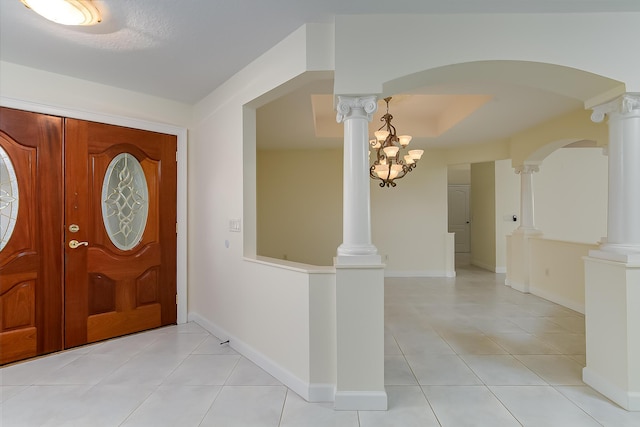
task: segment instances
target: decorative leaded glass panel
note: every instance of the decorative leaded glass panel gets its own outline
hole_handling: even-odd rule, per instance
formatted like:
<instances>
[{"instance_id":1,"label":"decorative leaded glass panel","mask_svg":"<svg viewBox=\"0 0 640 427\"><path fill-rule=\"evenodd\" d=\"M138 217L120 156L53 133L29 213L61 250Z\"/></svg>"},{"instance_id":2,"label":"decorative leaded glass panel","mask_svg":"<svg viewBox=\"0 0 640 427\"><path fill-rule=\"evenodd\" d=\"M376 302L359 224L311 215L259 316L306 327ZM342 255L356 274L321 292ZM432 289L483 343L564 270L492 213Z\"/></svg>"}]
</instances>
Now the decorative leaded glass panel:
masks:
<instances>
[{"instance_id":1,"label":"decorative leaded glass panel","mask_svg":"<svg viewBox=\"0 0 640 427\"><path fill-rule=\"evenodd\" d=\"M0 146L0 251L5 247L11 237L17 220L19 201L19 196L17 178L13 165L7 153Z\"/></svg>"},{"instance_id":2,"label":"decorative leaded glass panel","mask_svg":"<svg viewBox=\"0 0 640 427\"><path fill-rule=\"evenodd\" d=\"M102 211L104 224L108 235L114 245L121 250L129 250L135 247L141 240L146 226L148 211L148 187L144 172L140 164L134 156L128 153L121 153L114 158L109 165L105 174L102 191Z\"/></svg>"}]
</instances>

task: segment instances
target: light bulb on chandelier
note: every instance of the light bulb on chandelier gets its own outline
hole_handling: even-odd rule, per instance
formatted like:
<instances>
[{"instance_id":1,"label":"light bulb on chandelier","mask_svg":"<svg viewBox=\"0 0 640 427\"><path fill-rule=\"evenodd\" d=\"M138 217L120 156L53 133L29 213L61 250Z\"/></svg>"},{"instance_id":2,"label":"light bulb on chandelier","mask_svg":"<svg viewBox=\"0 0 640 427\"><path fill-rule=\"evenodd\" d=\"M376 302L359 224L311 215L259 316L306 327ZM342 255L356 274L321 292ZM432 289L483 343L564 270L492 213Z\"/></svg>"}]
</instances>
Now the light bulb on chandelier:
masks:
<instances>
[{"instance_id":1,"label":"light bulb on chandelier","mask_svg":"<svg viewBox=\"0 0 640 427\"><path fill-rule=\"evenodd\" d=\"M425 150L409 150L407 155L400 157L400 150L406 148L411 141L412 137L408 135L403 135L397 136L395 127L391 123L393 117L389 112L389 102L392 98L388 97L384 99L387 107L386 113L380 120L385 123L374 134L376 138L369 141L371 148L375 150L376 154L376 159L370 168L370 175L372 179L376 179L381 180L380 187L396 187L394 180L402 178L416 167L418 161L422 156Z\"/></svg>"}]
</instances>

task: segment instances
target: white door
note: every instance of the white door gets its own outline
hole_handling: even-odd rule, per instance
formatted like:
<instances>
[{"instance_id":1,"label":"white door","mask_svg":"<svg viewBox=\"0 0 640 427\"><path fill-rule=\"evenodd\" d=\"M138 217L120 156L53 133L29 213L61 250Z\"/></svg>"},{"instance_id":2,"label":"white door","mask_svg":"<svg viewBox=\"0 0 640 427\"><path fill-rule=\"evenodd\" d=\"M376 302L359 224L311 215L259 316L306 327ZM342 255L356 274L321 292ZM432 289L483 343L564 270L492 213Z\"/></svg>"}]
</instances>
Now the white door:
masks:
<instances>
[{"instance_id":1,"label":"white door","mask_svg":"<svg viewBox=\"0 0 640 427\"><path fill-rule=\"evenodd\" d=\"M455 233L455 252L458 253L462 252L466 253L470 252L470 227L469 204L469 199L470 185L448 185L448 226L449 232Z\"/></svg>"}]
</instances>

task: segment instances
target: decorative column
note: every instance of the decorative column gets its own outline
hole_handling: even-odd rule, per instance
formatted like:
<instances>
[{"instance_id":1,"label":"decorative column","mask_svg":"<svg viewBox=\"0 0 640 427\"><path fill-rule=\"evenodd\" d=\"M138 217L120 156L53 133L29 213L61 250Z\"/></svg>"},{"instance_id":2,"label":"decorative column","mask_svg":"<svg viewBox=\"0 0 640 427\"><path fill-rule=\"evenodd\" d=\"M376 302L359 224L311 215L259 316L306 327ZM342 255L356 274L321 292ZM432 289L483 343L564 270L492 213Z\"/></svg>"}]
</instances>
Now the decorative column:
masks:
<instances>
[{"instance_id":1,"label":"decorative column","mask_svg":"<svg viewBox=\"0 0 640 427\"><path fill-rule=\"evenodd\" d=\"M627 410L640 411L640 309L640 218L640 93L627 93L612 101L594 108L592 120L600 122L608 116L609 138L608 155L609 181L607 237L598 250L591 251L585 261L586 366L583 370L583 381Z\"/></svg>"},{"instance_id":2,"label":"decorative column","mask_svg":"<svg viewBox=\"0 0 640 427\"><path fill-rule=\"evenodd\" d=\"M528 294L530 290L530 251L529 238L539 236L543 233L535 227L534 216L534 206L533 173L539 171L539 162L525 162L521 165L516 167L515 172L520 175L521 188L520 197L520 225L507 240L508 247L507 256L507 273L505 281L505 285L510 286L515 289Z\"/></svg>"},{"instance_id":3,"label":"decorative column","mask_svg":"<svg viewBox=\"0 0 640 427\"><path fill-rule=\"evenodd\" d=\"M368 125L377 109L376 96L356 97L338 96L337 121L344 124L343 222L343 242L337 250L339 264L343 256L357 256L362 257L359 262L375 262L380 263L380 258L377 254L377 248L371 243L370 186L368 155L369 150L368 139ZM354 259L348 259L344 262L353 263Z\"/></svg>"},{"instance_id":4,"label":"decorative column","mask_svg":"<svg viewBox=\"0 0 640 427\"><path fill-rule=\"evenodd\" d=\"M387 396L384 385L384 266L375 246L371 243L370 186L368 155L368 124L377 108L376 96L356 97L339 96L337 122L344 122L344 185L343 242L337 251L335 262L336 274L335 292L336 310L336 382L334 408L338 410L387 410Z\"/></svg>"},{"instance_id":5,"label":"decorative column","mask_svg":"<svg viewBox=\"0 0 640 427\"><path fill-rule=\"evenodd\" d=\"M608 154L608 202L607 237L606 242L602 243L601 250L610 254L600 254L600 257L621 261L626 261L630 257L640 259L640 94L626 94L608 103L595 107L591 117L594 122L601 122L608 116L609 137Z\"/></svg>"},{"instance_id":6,"label":"decorative column","mask_svg":"<svg viewBox=\"0 0 640 427\"><path fill-rule=\"evenodd\" d=\"M534 203L533 180L533 173L539 171L539 163L525 162L523 165L516 167L515 173L520 174L521 182L520 207L520 213L521 219L519 228L517 229L529 234L540 234L541 232L535 228L534 215Z\"/></svg>"}]
</instances>

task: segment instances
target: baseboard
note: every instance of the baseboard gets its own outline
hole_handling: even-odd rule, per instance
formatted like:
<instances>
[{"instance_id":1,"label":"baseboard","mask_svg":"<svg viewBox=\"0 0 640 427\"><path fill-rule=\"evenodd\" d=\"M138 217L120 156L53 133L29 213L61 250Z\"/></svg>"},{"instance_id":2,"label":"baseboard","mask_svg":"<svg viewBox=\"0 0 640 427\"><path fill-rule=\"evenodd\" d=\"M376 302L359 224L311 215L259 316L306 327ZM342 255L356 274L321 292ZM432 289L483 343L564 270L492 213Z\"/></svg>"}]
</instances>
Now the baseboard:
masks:
<instances>
[{"instance_id":1,"label":"baseboard","mask_svg":"<svg viewBox=\"0 0 640 427\"><path fill-rule=\"evenodd\" d=\"M477 260L473 259L471 259L470 264L474 266L493 272L497 272L495 266L487 264ZM506 273L506 269L505 267L505 271Z\"/></svg>"},{"instance_id":2,"label":"baseboard","mask_svg":"<svg viewBox=\"0 0 640 427\"><path fill-rule=\"evenodd\" d=\"M608 381L587 367L583 368L583 381L591 387L628 411L640 411L640 392L629 392L622 389Z\"/></svg>"},{"instance_id":3,"label":"baseboard","mask_svg":"<svg viewBox=\"0 0 640 427\"><path fill-rule=\"evenodd\" d=\"M386 411L387 409L388 401L386 391L373 392L361 391L336 391L334 407L335 410L375 410Z\"/></svg>"},{"instance_id":4,"label":"baseboard","mask_svg":"<svg viewBox=\"0 0 640 427\"><path fill-rule=\"evenodd\" d=\"M578 312L585 315L585 305L570 300L557 295L552 292L538 288L534 286L529 286L530 293L570 309Z\"/></svg>"},{"instance_id":5,"label":"baseboard","mask_svg":"<svg viewBox=\"0 0 640 427\"><path fill-rule=\"evenodd\" d=\"M507 272L507 268L502 266L503 267L498 266L496 268L495 266L494 272L498 274L506 274Z\"/></svg>"},{"instance_id":6,"label":"baseboard","mask_svg":"<svg viewBox=\"0 0 640 427\"><path fill-rule=\"evenodd\" d=\"M456 271L436 270L389 270L385 269L385 277L394 277L398 278L413 277L456 277Z\"/></svg>"},{"instance_id":7,"label":"baseboard","mask_svg":"<svg viewBox=\"0 0 640 427\"><path fill-rule=\"evenodd\" d=\"M530 293L529 289L529 285L521 283L506 279L505 282L506 285L509 286L514 289L524 293Z\"/></svg>"},{"instance_id":8,"label":"baseboard","mask_svg":"<svg viewBox=\"0 0 640 427\"><path fill-rule=\"evenodd\" d=\"M334 402L335 384L319 384L309 383L301 379L282 366L248 344L229 333L224 329L202 317L197 313L192 312L188 314L188 320L193 321L221 340L229 340L229 346L267 372L304 399L310 402Z\"/></svg>"}]
</instances>

